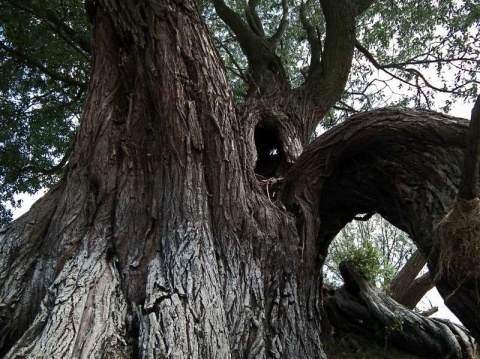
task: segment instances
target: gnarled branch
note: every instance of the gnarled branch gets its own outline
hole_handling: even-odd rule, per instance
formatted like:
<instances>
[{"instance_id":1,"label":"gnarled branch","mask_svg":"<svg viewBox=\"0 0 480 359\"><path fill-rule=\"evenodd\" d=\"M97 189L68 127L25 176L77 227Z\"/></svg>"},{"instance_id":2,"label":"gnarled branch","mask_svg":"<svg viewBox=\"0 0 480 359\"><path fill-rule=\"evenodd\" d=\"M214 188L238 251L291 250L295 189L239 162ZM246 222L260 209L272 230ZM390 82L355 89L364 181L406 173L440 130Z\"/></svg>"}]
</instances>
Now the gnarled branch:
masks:
<instances>
[{"instance_id":1,"label":"gnarled branch","mask_svg":"<svg viewBox=\"0 0 480 359\"><path fill-rule=\"evenodd\" d=\"M329 316L335 327L341 330L352 331L371 337L376 337L386 345L393 345L417 355L429 357L442 358L446 357L462 359L477 358L478 349L475 341L464 328L448 321L427 318L403 307L384 293L369 283L355 270L354 265L347 263L342 263L339 268L346 284L325 302Z\"/></svg>"},{"instance_id":2,"label":"gnarled branch","mask_svg":"<svg viewBox=\"0 0 480 359\"><path fill-rule=\"evenodd\" d=\"M468 121L429 111L415 111L390 108L377 110L357 115L319 137L306 149L284 178L284 184L279 196L287 209L296 216L306 253L315 252L310 259L314 266L318 256L324 256L327 247L338 231L357 214L373 211L379 213L391 223L408 234L426 257L433 277L436 273L436 259L432 255L432 235L434 226L449 210L455 197L461 176L461 165L468 126ZM478 300L479 279L473 279L460 283L450 278L442 278L435 284L447 305L468 329L475 338L480 339L480 304Z\"/></svg>"}]
</instances>

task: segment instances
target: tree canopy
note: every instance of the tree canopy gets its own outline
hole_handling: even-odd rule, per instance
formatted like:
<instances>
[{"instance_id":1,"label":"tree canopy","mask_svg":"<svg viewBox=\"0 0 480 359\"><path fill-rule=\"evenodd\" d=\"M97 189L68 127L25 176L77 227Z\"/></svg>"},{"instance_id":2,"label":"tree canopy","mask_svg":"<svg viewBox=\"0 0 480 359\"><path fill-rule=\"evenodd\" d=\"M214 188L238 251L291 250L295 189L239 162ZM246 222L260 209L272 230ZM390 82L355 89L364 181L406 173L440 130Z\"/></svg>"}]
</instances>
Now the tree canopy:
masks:
<instances>
[{"instance_id":1,"label":"tree canopy","mask_svg":"<svg viewBox=\"0 0 480 359\"><path fill-rule=\"evenodd\" d=\"M48 187L56 183L68 158L69 149L79 122L84 104L90 69L90 36L83 4L77 1L2 1L0 3L0 64L1 68L0 83L0 190L2 201L0 212L0 222L4 224L10 219L10 214L5 208L5 203L9 202L15 205L13 195L21 192L34 193L42 187Z\"/></svg>"}]
</instances>

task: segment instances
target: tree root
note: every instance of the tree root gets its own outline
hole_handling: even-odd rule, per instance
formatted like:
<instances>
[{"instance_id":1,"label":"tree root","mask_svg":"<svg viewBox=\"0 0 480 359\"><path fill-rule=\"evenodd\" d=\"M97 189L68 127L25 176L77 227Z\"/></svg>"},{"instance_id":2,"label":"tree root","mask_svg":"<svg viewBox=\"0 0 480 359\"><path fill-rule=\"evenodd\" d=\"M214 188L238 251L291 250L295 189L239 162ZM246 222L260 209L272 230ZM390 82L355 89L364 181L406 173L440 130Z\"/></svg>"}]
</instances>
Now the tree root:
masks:
<instances>
[{"instance_id":1,"label":"tree root","mask_svg":"<svg viewBox=\"0 0 480 359\"><path fill-rule=\"evenodd\" d=\"M340 331L356 333L375 337L380 341L384 341L385 347L392 345L398 348L425 358L456 358L460 359L471 358L478 358L478 346L466 329L447 320L427 318L410 310L399 304L380 290L369 283L348 263L342 263L339 268L345 283L343 287L336 291L334 295L325 299L325 308L332 326Z\"/></svg>"}]
</instances>

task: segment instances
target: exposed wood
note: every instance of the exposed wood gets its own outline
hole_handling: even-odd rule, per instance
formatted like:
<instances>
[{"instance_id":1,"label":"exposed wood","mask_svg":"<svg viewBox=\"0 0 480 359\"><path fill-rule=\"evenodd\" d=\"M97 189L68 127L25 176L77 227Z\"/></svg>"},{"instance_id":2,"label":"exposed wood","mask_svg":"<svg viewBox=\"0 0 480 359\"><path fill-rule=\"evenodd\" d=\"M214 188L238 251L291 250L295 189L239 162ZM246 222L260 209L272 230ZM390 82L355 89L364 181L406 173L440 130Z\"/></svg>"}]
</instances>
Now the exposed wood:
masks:
<instances>
[{"instance_id":1,"label":"exposed wood","mask_svg":"<svg viewBox=\"0 0 480 359\"><path fill-rule=\"evenodd\" d=\"M434 285L428 273L425 274L416 280L417 276L426 264L426 261L421 253L417 250L412 255L406 263L393 279L390 285L390 293L391 297L401 304L411 309L415 308L418 303L428 291L434 287Z\"/></svg>"}]
</instances>

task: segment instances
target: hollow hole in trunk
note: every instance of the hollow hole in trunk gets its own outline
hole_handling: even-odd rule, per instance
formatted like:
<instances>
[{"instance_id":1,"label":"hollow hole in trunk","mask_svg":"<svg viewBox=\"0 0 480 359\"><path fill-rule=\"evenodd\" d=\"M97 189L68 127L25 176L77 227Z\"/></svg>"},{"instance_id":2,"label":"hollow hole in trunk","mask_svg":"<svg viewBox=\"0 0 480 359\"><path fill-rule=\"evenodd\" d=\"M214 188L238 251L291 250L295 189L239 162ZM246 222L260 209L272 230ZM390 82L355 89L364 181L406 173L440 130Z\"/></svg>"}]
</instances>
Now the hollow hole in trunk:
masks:
<instances>
[{"instance_id":1,"label":"hollow hole in trunk","mask_svg":"<svg viewBox=\"0 0 480 359\"><path fill-rule=\"evenodd\" d=\"M280 138L275 124L269 121L260 121L255 128L254 139L257 152L257 159L254 172L261 176L268 178L275 176L277 171L285 160L282 140Z\"/></svg>"}]
</instances>

